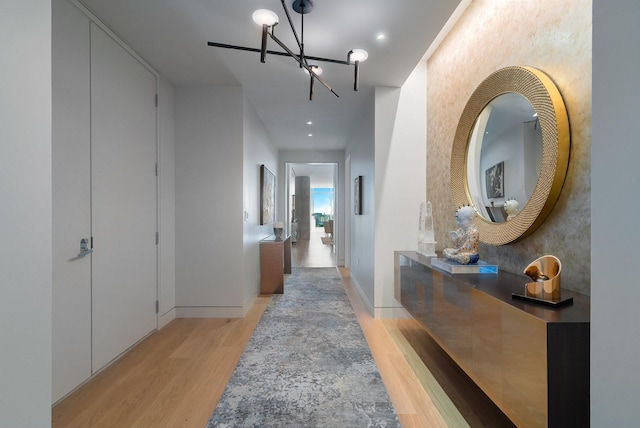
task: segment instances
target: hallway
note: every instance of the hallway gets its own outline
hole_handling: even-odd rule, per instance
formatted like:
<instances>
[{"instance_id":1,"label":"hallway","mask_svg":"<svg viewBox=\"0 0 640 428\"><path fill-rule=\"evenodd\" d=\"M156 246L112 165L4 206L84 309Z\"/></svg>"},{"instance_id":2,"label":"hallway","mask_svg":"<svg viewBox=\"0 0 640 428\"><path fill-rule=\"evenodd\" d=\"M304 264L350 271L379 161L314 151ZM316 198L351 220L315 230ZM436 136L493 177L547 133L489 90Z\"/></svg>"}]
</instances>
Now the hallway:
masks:
<instances>
[{"instance_id":1,"label":"hallway","mask_svg":"<svg viewBox=\"0 0 640 428\"><path fill-rule=\"evenodd\" d=\"M52 408L52 427L203 427L210 418L256 325L270 300L270 296L258 296L245 318L179 318L150 336ZM434 342L414 319L374 319L351 279L348 268L338 268L343 284L403 427L408 428L459 426L490 427L508 427L513 426L479 389ZM332 245L323 244L324 228L313 228L310 240L299 241L292 246L292 263L294 267L319 267L335 266L335 253Z\"/></svg>"},{"instance_id":2,"label":"hallway","mask_svg":"<svg viewBox=\"0 0 640 428\"><path fill-rule=\"evenodd\" d=\"M324 244L322 238L326 236L323 227L312 227L310 233L310 240L297 239L299 240L292 244L292 267L332 267L336 266L336 262L334 246L330 244Z\"/></svg>"}]
</instances>

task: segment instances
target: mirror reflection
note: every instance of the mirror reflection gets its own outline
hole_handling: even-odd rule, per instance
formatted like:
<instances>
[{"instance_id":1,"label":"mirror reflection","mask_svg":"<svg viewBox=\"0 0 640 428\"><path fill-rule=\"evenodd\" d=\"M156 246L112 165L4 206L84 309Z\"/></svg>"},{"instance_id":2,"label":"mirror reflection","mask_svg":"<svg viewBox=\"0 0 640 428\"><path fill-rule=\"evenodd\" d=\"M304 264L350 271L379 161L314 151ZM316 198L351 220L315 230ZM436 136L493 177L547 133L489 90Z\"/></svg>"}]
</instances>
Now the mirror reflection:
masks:
<instances>
[{"instance_id":1,"label":"mirror reflection","mask_svg":"<svg viewBox=\"0 0 640 428\"><path fill-rule=\"evenodd\" d=\"M543 145L541 129L537 114L528 99L517 93L510 92L496 96L478 115L469 141L466 162L466 174L468 195L480 216L489 222L500 223L513 219L523 209L535 189L542 162Z\"/></svg>"}]
</instances>

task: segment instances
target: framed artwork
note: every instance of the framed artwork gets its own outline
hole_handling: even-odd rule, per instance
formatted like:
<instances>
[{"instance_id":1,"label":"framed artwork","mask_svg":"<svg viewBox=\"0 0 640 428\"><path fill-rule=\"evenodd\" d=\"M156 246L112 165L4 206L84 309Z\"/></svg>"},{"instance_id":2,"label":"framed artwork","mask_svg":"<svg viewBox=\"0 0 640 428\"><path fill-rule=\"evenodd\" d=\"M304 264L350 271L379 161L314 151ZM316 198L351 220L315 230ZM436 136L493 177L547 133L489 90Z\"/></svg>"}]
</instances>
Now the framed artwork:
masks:
<instances>
[{"instance_id":1,"label":"framed artwork","mask_svg":"<svg viewBox=\"0 0 640 428\"><path fill-rule=\"evenodd\" d=\"M261 209L260 214L260 225L270 224L275 222L275 197L276 193L275 176L263 163L260 168L260 205Z\"/></svg>"},{"instance_id":2,"label":"framed artwork","mask_svg":"<svg viewBox=\"0 0 640 428\"><path fill-rule=\"evenodd\" d=\"M354 215L362 215L362 176L357 176L354 180Z\"/></svg>"},{"instance_id":3,"label":"framed artwork","mask_svg":"<svg viewBox=\"0 0 640 428\"><path fill-rule=\"evenodd\" d=\"M489 198L504 198L504 161L499 163L486 170L485 175L485 180L487 196Z\"/></svg>"}]
</instances>

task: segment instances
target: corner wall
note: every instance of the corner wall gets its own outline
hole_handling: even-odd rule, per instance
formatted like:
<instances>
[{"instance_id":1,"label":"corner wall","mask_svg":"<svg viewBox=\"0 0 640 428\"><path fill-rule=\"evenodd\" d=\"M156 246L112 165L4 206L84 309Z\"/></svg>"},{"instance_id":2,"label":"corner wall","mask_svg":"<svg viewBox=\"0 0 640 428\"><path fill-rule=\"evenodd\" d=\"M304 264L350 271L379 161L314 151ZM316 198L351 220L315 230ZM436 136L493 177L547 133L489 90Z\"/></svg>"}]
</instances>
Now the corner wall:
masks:
<instances>
[{"instance_id":1,"label":"corner wall","mask_svg":"<svg viewBox=\"0 0 640 428\"><path fill-rule=\"evenodd\" d=\"M350 276L370 310L374 312L375 302L375 274L374 270L375 256L375 193L376 180L375 175L375 125L375 93L373 93L362 116L358 121L357 131L350 138L350 143L346 150L345 157L350 159L349 171L351 175L345 179L344 188L348 201L347 206L349 207L345 213L345 220L348 216L350 236ZM354 181L357 176L362 176L361 215L354 215Z\"/></svg>"},{"instance_id":2,"label":"corner wall","mask_svg":"<svg viewBox=\"0 0 640 428\"><path fill-rule=\"evenodd\" d=\"M273 234L273 228L272 224L260 225L260 165L265 164L270 171L277 173L278 153L268 136L265 127L254 108L245 97L243 107L244 111L243 130L243 212L233 213L238 216L243 216L243 245L244 257L242 273L243 277L243 295L244 313L246 313L259 293L260 283L260 267L259 240ZM276 179L278 183L285 180L284 175L278 175Z\"/></svg>"},{"instance_id":3,"label":"corner wall","mask_svg":"<svg viewBox=\"0 0 640 428\"><path fill-rule=\"evenodd\" d=\"M626 260L620 255L635 254L640 240L640 229L638 225L640 173L638 166L640 147L638 143L638 101L640 97L640 52L638 48L640 3L635 0L614 1L594 1L593 14L593 92L592 201L592 221L591 272L592 276L591 321L591 427L636 427L640 418L640 407L637 400L640 395L640 374L638 359L640 347L640 325L638 273L635 260Z\"/></svg>"},{"instance_id":4,"label":"corner wall","mask_svg":"<svg viewBox=\"0 0 640 428\"><path fill-rule=\"evenodd\" d=\"M421 60L401 88L376 88L376 108L375 117L376 139L375 167L376 181L375 254L375 317L398 317L404 315L404 309L399 312L395 308L401 308L401 304L394 299L394 250L417 250L419 208L421 203L426 201L426 144L426 62Z\"/></svg>"},{"instance_id":5,"label":"corner wall","mask_svg":"<svg viewBox=\"0 0 640 428\"><path fill-rule=\"evenodd\" d=\"M175 271L175 111L174 107L175 101L175 89L167 80L161 77L159 81L159 151L158 155L159 179L159 200L158 219L160 235L159 250L159 289L158 294L160 303L158 329L162 327L175 318L175 309L176 293L175 282L176 278Z\"/></svg>"},{"instance_id":6,"label":"corner wall","mask_svg":"<svg viewBox=\"0 0 640 428\"><path fill-rule=\"evenodd\" d=\"M176 142L175 146L176 204L176 317L240 317L244 316L243 275L243 223L242 219L243 201L243 92L241 87L181 87L176 89L175 124Z\"/></svg>"},{"instance_id":7,"label":"corner wall","mask_svg":"<svg viewBox=\"0 0 640 428\"><path fill-rule=\"evenodd\" d=\"M569 167L563 190L551 214L533 235L517 243L496 247L482 245L480 251L483 259L500 265L501 270L518 273L531 261L544 254L554 254L563 261L563 287L586 294L590 293L590 233L591 103L591 0L541 1L514 0L510 1L474 0L427 62L428 91L427 96L428 114L427 161L427 197L432 201L437 247L439 251L450 245L448 231L455 229L454 208L450 186L450 154L456 128L464 106L474 90L489 74L505 66L522 65L535 67L547 73L559 88L568 110L571 129L571 150Z\"/></svg>"},{"instance_id":8,"label":"corner wall","mask_svg":"<svg viewBox=\"0 0 640 428\"><path fill-rule=\"evenodd\" d=\"M52 374L52 86L51 70L52 44L52 17L50 0L24 0L19 2L4 3L0 15L0 68L3 77L0 83L0 193L2 200L0 207L0 270L2 277L0 284L0 418L0 427L49 427L51 422Z\"/></svg>"},{"instance_id":9,"label":"corner wall","mask_svg":"<svg viewBox=\"0 0 640 428\"><path fill-rule=\"evenodd\" d=\"M394 297L394 250L417 250L419 207L425 201L426 187L426 123L426 63L421 60L401 88L377 87L373 94L345 153L349 174L345 183L348 228L350 232L350 264L351 278L375 317L402 317L407 315ZM353 183L356 176L363 176L363 215L353 215Z\"/></svg>"}]
</instances>

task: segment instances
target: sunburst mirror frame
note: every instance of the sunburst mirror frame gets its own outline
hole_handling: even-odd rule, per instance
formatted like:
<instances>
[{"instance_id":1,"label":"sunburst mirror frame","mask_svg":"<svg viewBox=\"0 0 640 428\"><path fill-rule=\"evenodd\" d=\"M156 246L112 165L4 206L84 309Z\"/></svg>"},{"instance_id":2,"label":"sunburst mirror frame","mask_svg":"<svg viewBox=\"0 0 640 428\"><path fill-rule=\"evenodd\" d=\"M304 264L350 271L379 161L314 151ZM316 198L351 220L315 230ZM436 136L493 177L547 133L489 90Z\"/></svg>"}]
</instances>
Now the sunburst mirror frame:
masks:
<instances>
[{"instance_id":1,"label":"sunburst mirror frame","mask_svg":"<svg viewBox=\"0 0 640 428\"><path fill-rule=\"evenodd\" d=\"M568 166L570 151L570 132L568 115L561 94L551 79L543 72L532 67L510 66L496 71L486 78L475 90L466 104L457 127L452 148L450 176L455 207L466 205L475 206L470 195L467 177L467 157L470 139L477 119L484 108L495 98L506 93L517 93L529 100L538 116L542 134L542 161L536 185L532 194L525 206L513 219L503 223L493 223L478 215L475 222L480 234L480 241L489 245L502 245L518 241L532 234L544 221L552 210L558 198L564 183Z\"/></svg>"}]
</instances>

